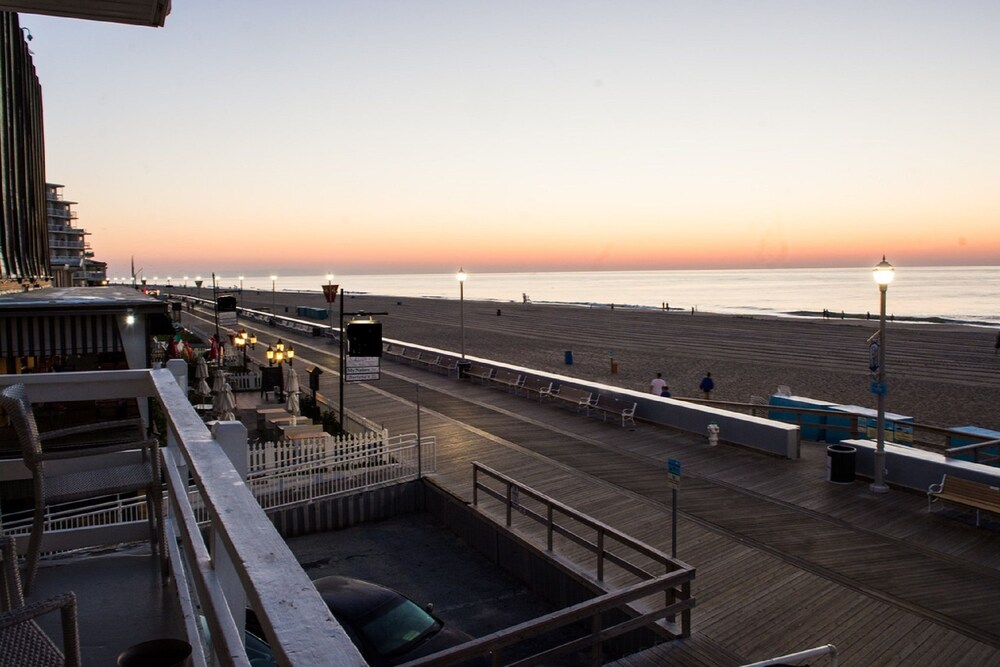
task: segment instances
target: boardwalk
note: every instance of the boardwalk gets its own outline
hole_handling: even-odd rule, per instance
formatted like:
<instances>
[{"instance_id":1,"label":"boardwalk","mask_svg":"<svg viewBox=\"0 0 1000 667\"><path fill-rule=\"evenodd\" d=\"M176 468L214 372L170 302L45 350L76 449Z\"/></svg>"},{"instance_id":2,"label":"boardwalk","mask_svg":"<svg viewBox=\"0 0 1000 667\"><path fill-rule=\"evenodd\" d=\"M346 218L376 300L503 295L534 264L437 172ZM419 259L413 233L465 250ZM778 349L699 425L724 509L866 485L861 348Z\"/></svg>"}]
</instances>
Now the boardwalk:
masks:
<instances>
[{"instance_id":1,"label":"boardwalk","mask_svg":"<svg viewBox=\"0 0 1000 667\"><path fill-rule=\"evenodd\" d=\"M697 568L692 638L663 645L621 661L625 665L734 665L828 643L837 644L844 665L984 665L1000 663L1000 532L995 522L978 529L959 512L928 516L924 496L897 490L887 496L870 495L864 482L843 486L824 483L825 447L806 443L801 461L777 459L728 446L708 447L704 438L641 423L634 431L486 387L386 361L378 383L347 386L347 407L397 432L415 431L418 382L422 432L438 436L438 482L471 499L471 461L481 461L573 507L668 552L670 548L670 496L663 464L668 456L684 464L677 556ZM295 341L298 358L324 369L322 392L336 397L336 361L319 339L300 338Z\"/></svg>"}]
</instances>

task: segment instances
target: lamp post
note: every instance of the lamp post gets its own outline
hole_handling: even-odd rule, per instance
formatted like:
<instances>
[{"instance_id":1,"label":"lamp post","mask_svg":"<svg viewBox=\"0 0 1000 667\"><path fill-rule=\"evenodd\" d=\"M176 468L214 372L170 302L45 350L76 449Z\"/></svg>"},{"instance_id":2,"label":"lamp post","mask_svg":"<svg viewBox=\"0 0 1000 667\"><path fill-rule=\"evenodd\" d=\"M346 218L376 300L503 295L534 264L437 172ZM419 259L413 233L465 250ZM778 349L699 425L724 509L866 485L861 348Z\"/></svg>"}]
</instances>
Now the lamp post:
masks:
<instances>
[{"instance_id":1,"label":"lamp post","mask_svg":"<svg viewBox=\"0 0 1000 667\"><path fill-rule=\"evenodd\" d=\"M275 314L275 287L277 276L272 274L270 277L272 284L272 314Z\"/></svg>"},{"instance_id":2,"label":"lamp post","mask_svg":"<svg viewBox=\"0 0 1000 667\"><path fill-rule=\"evenodd\" d=\"M243 353L243 365L244 369L248 369L247 360L247 347L255 348L257 340L256 334L248 333L245 329L241 329L233 338L233 342L236 347L242 349Z\"/></svg>"},{"instance_id":3,"label":"lamp post","mask_svg":"<svg viewBox=\"0 0 1000 667\"><path fill-rule=\"evenodd\" d=\"M239 303L240 307L242 307L242 303L243 287L244 276L240 274L239 279L240 288L239 293Z\"/></svg>"},{"instance_id":4,"label":"lamp post","mask_svg":"<svg viewBox=\"0 0 1000 667\"><path fill-rule=\"evenodd\" d=\"M885 426L885 396L886 392L885 377L886 325L886 299L887 289L894 277L894 269L883 256L882 260L873 270L873 277L880 290L880 309L878 363L877 379L872 388L877 397L877 439L874 463L874 480L870 487L871 492L879 494L888 492L889 488L885 481L885 450L884 446Z\"/></svg>"},{"instance_id":5,"label":"lamp post","mask_svg":"<svg viewBox=\"0 0 1000 667\"><path fill-rule=\"evenodd\" d=\"M465 336L464 313L464 283L467 278L467 275L461 267L459 271L456 275L456 278L460 286L460 319L461 341L461 345L460 349L461 353L461 358L465 360Z\"/></svg>"}]
</instances>

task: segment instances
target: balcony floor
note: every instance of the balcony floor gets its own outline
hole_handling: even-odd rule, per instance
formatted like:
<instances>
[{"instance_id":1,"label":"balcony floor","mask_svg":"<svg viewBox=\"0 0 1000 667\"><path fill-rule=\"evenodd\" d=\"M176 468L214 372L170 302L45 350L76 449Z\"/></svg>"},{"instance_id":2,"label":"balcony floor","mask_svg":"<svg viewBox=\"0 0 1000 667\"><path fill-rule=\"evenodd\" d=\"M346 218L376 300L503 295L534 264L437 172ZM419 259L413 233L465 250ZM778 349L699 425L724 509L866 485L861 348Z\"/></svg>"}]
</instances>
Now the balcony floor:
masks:
<instances>
[{"instance_id":1,"label":"balcony floor","mask_svg":"<svg viewBox=\"0 0 1000 667\"><path fill-rule=\"evenodd\" d=\"M74 591L77 597L80 640L84 665L115 665L118 655L130 646L148 640L166 637L184 638L181 616L172 587L162 588L157 567L146 542L107 549L94 549L63 557L42 559L30 600L39 600L68 591ZM58 613L51 613L40 619L40 624L52 638L62 637Z\"/></svg>"}]
</instances>

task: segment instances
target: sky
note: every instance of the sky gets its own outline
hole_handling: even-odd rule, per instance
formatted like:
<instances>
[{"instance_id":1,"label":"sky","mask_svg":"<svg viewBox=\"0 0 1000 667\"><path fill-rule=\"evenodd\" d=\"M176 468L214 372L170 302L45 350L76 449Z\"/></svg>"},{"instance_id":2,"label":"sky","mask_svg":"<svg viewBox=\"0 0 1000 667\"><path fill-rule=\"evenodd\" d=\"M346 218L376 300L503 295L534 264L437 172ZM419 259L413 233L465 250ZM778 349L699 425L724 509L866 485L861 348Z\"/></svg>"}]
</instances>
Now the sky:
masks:
<instances>
[{"instance_id":1,"label":"sky","mask_svg":"<svg viewBox=\"0 0 1000 667\"><path fill-rule=\"evenodd\" d=\"M156 29L22 14L43 91L47 179L64 185L98 259L109 263L109 276L128 276L130 259L148 275L377 273L526 271L871 266L885 253L895 265L997 264L1000 252L1000 1L867 1L469 0L300 0L296 2L174 0L165 27Z\"/></svg>"}]
</instances>

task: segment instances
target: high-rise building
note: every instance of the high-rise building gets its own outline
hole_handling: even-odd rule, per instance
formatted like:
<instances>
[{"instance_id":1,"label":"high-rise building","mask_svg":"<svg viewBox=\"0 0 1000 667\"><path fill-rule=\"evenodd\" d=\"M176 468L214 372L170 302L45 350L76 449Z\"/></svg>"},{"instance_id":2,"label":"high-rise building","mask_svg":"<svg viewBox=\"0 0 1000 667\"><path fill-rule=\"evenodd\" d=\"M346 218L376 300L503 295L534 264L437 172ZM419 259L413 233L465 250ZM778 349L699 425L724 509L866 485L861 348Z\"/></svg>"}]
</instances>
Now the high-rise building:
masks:
<instances>
[{"instance_id":1,"label":"high-rise building","mask_svg":"<svg viewBox=\"0 0 1000 667\"><path fill-rule=\"evenodd\" d=\"M94 260L90 245L86 238L90 233L73 224L78 215L71 209L75 202L64 199L61 184L46 183L46 196L51 270L53 286L62 287L103 285L106 281L106 263Z\"/></svg>"},{"instance_id":2,"label":"high-rise building","mask_svg":"<svg viewBox=\"0 0 1000 667\"><path fill-rule=\"evenodd\" d=\"M18 290L49 284L50 275L47 220L44 183L45 177L44 143L41 88L23 30L15 13L0 12L0 97L4 101L0 108L0 230L0 292Z\"/></svg>"}]
</instances>

